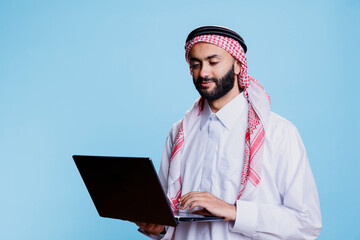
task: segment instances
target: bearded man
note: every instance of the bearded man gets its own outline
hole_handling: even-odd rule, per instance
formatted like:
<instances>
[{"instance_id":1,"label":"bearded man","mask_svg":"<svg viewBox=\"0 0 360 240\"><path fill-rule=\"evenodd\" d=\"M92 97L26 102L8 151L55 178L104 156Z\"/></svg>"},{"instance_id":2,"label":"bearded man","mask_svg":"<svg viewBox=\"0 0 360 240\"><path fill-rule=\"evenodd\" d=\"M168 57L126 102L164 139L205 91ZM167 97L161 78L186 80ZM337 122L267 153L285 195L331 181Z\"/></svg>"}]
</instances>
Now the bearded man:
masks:
<instances>
[{"instance_id":1,"label":"bearded man","mask_svg":"<svg viewBox=\"0 0 360 240\"><path fill-rule=\"evenodd\" d=\"M215 26L205 26L193 30L186 39L185 52L186 59L189 64L194 84L201 96L185 115L183 119L173 125L168 136L163 154L159 175L162 185L170 200L173 210L206 214L224 217L224 221L216 222L181 222L176 228L146 223L137 224L156 239L268 239L314 239L319 235L322 225L318 195L315 183L301 138L295 126L285 119L270 111L270 98L261 85L252 77L247 74L246 52L247 46L239 34L227 28Z\"/></svg>"}]
</instances>

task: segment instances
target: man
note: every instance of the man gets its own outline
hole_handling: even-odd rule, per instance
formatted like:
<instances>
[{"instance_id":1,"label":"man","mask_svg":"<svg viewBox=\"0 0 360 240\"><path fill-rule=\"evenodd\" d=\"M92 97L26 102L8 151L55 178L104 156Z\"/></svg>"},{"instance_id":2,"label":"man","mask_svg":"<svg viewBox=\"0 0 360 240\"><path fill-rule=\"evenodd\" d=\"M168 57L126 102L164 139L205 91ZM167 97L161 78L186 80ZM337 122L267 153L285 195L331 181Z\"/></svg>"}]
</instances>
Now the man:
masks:
<instances>
[{"instance_id":1,"label":"man","mask_svg":"<svg viewBox=\"0 0 360 240\"><path fill-rule=\"evenodd\" d=\"M247 75L247 65L245 55L247 48L242 38L236 32L223 27L208 26L198 28L191 32L185 42L186 59L189 64L195 87L201 95L181 121L174 124L167 139L159 174L160 180L171 202L173 210L215 215L225 217L223 222L205 222L181 223L175 228L143 223L137 224L147 232L159 236L160 232L166 235L157 238L170 239L314 239L319 235L321 228L321 216L317 190L302 141L296 129L290 122L270 111L270 98L260 84L253 78Z\"/></svg>"}]
</instances>

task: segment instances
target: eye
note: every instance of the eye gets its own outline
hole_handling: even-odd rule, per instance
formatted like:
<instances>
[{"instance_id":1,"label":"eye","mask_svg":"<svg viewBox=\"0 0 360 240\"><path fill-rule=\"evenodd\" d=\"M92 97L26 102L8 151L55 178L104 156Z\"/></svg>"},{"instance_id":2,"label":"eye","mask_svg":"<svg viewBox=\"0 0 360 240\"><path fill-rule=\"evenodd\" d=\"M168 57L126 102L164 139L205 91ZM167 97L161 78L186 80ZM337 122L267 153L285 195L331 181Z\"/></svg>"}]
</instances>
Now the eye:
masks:
<instances>
[{"instance_id":1,"label":"eye","mask_svg":"<svg viewBox=\"0 0 360 240\"><path fill-rule=\"evenodd\" d=\"M191 67L194 68L196 68L200 66L200 63L191 63Z\"/></svg>"},{"instance_id":2,"label":"eye","mask_svg":"<svg viewBox=\"0 0 360 240\"><path fill-rule=\"evenodd\" d=\"M214 66L215 65L219 63L220 62L215 61L211 61L213 62L210 62L210 65Z\"/></svg>"}]
</instances>

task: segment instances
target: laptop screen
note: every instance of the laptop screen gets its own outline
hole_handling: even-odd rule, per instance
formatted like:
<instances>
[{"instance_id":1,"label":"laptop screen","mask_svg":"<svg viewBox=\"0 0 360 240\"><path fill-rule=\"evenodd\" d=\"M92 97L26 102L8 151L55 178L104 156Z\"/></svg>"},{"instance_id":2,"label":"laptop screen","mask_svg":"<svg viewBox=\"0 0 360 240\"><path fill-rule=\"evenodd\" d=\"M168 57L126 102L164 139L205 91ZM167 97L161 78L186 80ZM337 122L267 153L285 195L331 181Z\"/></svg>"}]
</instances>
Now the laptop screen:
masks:
<instances>
[{"instance_id":1,"label":"laptop screen","mask_svg":"<svg viewBox=\"0 0 360 240\"><path fill-rule=\"evenodd\" d=\"M176 226L176 222L165 194L160 183L155 169L150 158L114 157L94 156L74 155L73 158L91 197L100 216L109 218L113 218L137 222L145 222L170 226Z\"/></svg>"}]
</instances>

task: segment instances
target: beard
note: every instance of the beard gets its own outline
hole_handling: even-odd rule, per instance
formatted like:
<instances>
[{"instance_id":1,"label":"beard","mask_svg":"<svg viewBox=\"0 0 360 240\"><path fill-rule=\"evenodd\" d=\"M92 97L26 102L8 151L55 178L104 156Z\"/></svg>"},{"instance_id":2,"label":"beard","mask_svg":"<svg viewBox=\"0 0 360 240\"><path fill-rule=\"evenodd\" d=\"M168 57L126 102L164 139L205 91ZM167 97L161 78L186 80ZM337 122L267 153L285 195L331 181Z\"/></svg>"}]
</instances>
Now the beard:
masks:
<instances>
[{"instance_id":1,"label":"beard","mask_svg":"<svg viewBox=\"0 0 360 240\"><path fill-rule=\"evenodd\" d=\"M193 81L196 88L199 93L204 99L212 101L212 100L216 100L226 95L234 86L234 78L235 74L234 73L234 64L233 64L229 71L221 78L219 79L212 77L214 78L203 78L199 76L196 82L193 78ZM207 81L213 81L216 85L214 89L210 91L205 87L201 87L201 83Z\"/></svg>"}]
</instances>

